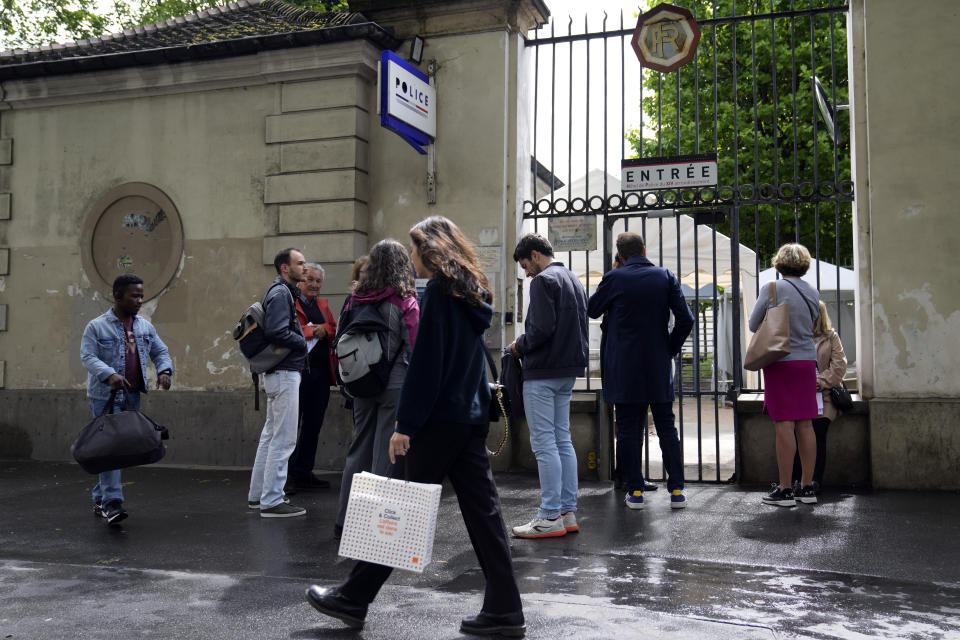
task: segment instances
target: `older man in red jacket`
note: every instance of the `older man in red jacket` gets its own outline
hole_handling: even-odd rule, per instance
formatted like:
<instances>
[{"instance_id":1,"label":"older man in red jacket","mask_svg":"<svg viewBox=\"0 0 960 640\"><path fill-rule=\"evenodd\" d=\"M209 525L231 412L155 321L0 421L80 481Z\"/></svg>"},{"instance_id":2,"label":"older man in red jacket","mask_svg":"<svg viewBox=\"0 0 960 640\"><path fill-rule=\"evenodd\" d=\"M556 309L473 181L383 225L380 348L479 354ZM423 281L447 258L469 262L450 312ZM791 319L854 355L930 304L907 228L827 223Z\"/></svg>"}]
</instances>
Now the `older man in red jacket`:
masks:
<instances>
[{"instance_id":1,"label":"older man in red jacket","mask_svg":"<svg viewBox=\"0 0 960 640\"><path fill-rule=\"evenodd\" d=\"M297 316L308 344L307 368L302 373L299 395L300 427L296 447L289 460L288 477L285 492L290 494L299 489L320 489L329 488L330 482L313 476L313 470L320 431L329 401L330 387L335 382L334 363L331 345L336 332L336 321L330 311L327 300L318 297L323 284L324 270L318 263L307 263L304 280L299 283L300 294L296 303Z\"/></svg>"}]
</instances>

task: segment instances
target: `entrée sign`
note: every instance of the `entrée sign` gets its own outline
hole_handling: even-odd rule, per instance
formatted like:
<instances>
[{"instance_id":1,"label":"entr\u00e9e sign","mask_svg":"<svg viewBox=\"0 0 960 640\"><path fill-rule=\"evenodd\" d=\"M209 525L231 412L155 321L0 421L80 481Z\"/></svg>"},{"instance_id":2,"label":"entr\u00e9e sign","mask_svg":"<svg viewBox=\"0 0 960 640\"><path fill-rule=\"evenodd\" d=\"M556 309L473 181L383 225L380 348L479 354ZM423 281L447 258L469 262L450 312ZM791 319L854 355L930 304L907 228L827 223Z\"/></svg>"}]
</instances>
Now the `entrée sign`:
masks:
<instances>
[{"instance_id":1,"label":"entr\u00e9e sign","mask_svg":"<svg viewBox=\"0 0 960 640\"><path fill-rule=\"evenodd\" d=\"M624 192L629 191L716 186L718 181L717 158L715 154L693 155L622 160L621 188Z\"/></svg>"}]
</instances>

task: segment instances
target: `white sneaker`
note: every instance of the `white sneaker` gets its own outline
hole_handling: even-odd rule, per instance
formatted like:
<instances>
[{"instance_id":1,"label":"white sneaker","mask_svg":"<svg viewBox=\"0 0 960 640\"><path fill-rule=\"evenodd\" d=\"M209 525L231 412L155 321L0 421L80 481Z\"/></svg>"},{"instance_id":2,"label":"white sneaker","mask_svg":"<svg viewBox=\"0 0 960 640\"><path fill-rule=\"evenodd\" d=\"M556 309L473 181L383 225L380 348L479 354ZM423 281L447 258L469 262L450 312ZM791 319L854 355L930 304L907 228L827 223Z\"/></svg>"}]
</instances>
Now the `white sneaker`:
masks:
<instances>
[{"instance_id":1,"label":"white sneaker","mask_svg":"<svg viewBox=\"0 0 960 640\"><path fill-rule=\"evenodd\" d=\"M575 512L571 510L566 512L567 513L562 514L562 518L565 529L567 533L575 532L579 532L579 527L576 519Z\"/></svg>"},{"instance_id":2,"label":"white sneaker","mask_svg":"<svg viewBox=\"0 0 960 640\"><path fill-rule=\"evenodd\" d=\"M513 527L512 531L515 537L531 539L564 536L567 532L563 517L559 517L554 520L536 518L524 525Z\"/></svg>"}]
</instances>

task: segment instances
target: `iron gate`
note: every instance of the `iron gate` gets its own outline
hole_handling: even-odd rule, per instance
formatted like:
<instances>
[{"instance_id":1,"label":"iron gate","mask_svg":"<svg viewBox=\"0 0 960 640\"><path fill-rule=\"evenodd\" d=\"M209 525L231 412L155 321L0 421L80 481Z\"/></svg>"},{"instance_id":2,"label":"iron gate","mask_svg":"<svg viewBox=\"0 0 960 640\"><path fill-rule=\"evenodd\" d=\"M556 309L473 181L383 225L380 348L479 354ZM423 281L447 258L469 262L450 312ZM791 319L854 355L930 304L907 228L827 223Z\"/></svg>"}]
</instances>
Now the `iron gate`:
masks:
<instances>
[{"instance_id":1,"label":"iron gate","mask_svg":"<svg viewBox=\"0 0 960 640\"><path fill-rule=\"evenodd\" d=\"M688 481L721 482L735 479L736 431L731 403L740 392L763 388L758 375L742 370L742 352L746 339L744 316L750 312L775 251L783 242L803 242L817 261L811 269L849 356L854 355L852 293L841 288L842 265L852 265L852 200L849 143L840 122L847 97L846 3L836 0L678 0L674 3L691 11L703 34L692 61L671 74L641 68L630 45L636 17L620 15L615 27L604 13L599 31L586 15L581 23L568 16L565 32L558 34L555 21L540 28L527 41L533 64L532 198L524 203L524 224L539 232L550 220L574 216L596 216L601 249L560 253L592 294L603 272L611 268L613 239L621 231L638 229L647 241L649 259L672 270L680 278L696 318L694 329L675 365L676 415ZM619 158L675 156L716 152L720 177L717 187L622 192L619 183ZM591 325L591 363L584 385L589 390L598 388L598 325ZM663 480L657 450L652 460L648 430L644 439L645 477ZM612 415L607 416L610 443L615 441ZM616 476L617 464L611 455L610 474Z\"/></svg>"}]
</instances>

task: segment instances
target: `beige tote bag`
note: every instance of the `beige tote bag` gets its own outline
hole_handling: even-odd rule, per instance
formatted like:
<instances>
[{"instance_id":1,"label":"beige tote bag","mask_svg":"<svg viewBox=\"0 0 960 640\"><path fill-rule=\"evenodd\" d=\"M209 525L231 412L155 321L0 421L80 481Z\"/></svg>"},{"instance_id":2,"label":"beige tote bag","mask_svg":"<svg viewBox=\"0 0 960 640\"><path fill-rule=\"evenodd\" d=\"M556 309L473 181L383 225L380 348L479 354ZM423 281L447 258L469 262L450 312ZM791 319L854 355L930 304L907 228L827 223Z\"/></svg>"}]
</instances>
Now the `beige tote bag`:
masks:
<instances>
[{"instance_id":1,"label":"beige tote bag","mask_svg":"<svg viewBox=\"0 0 960 640\"><path fill-rule=\"evenodd\" d=\"M770 292L772 305L767 309L763 320L759 328L754 334L746 351L744 363L744 368L753 371L757 371L777 361L790 354L790 323L788 302L777 305L776 282L770 283Z\"/></svg>"}]
</instances>

